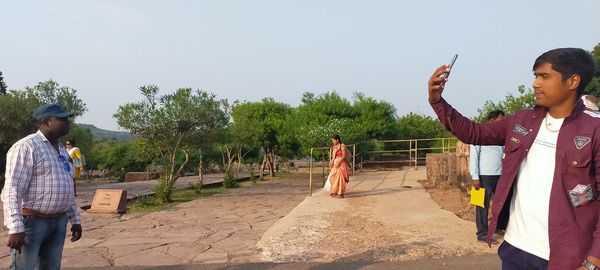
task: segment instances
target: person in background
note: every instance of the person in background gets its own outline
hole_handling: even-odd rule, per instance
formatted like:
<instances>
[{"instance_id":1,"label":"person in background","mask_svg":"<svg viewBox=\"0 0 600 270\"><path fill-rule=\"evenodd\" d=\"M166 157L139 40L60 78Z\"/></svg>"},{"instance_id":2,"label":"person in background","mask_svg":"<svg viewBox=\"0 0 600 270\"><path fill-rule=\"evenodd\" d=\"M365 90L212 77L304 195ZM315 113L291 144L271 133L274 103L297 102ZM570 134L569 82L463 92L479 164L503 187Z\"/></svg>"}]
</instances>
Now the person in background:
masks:
<instances>
[{"instance_id":1,"label":"person in background","mask_svg":"<svg viewBox=\"0 0 600 270\"><path fill-rule=\"evenodd\" d=\"M345 159L346 155L346 146L342 142L339 135L336 134L332 136L332 150L331 159L329 165L331 169L328 178L330 182L331 186L330 192L330 196L335 197L344 198L347 184L349 177L349 167Z\"/></svg>"},{"instance_id":2,"label":"person in background","mask_svg":"<svg viewBox=\"0 0 600 270\"><path fill-rule=\"evenodd\" d=\"M477 231L476 233L478 241L486 242L488 231L488 222L489 204L492 196L495 191L498 181L502 172L502 160L504 147L496 145L485 146L479 145L470 145L470 156L469 169L473 182L473 188L478 189L482 186L485 190L484 203L484 207L476 206L476 225ZM486 118L486 122L490 122L502 120L506 114L503 111L499 110L489 112ZM494 243L497 240L493 239Z\"/></svg>"},{"instance_id":3,"label":"person in background","mask_svg":"<svg viewBox=\"0 0 600 270\"><path fill-rule=\"evenodd\" d=\"M77 196L76 187L76 183L80 180L81 174L81 173L84 169L84 161L83 156L81 153L80 149L74 145L76 141L72 140L70 141L66 141L65 144L66 148L68 151L70 159L74 167L74 180L73 178L74 186L74 191L76 198Z\"/></svg>"}]
</instances>

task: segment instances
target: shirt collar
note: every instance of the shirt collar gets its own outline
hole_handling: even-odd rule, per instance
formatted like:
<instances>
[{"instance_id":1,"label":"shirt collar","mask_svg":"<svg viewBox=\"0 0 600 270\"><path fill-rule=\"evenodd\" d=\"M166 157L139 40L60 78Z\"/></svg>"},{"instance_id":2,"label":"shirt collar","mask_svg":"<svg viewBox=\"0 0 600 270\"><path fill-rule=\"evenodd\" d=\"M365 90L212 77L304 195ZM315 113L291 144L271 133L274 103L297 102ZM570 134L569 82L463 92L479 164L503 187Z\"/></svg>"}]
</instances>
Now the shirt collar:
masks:
<instances>
[{"instance_id":1,"label":"shirt collar","mask_svg":"<svg viewBox=\"0 0 600 270\"><path fill-rule=\"evenodd\" d=\"M45 135L39 130L36 133L36 135L40 137L43 140L41 141L47 142L51 144ZM58 146L60 152L62 152L62 149L65 149L66 151L66 147L59 141Z\"/></svg>"},{"instance_id":2,"label":"shirt collar","mask_svg":"<svg viewBox=\"0 0 600 270\"><path fill-rule=\"evenodd\" d=\"M39 130L35 133L44 141L49 142L49 141L45 135Z\"/></svg>"}]
</instances>

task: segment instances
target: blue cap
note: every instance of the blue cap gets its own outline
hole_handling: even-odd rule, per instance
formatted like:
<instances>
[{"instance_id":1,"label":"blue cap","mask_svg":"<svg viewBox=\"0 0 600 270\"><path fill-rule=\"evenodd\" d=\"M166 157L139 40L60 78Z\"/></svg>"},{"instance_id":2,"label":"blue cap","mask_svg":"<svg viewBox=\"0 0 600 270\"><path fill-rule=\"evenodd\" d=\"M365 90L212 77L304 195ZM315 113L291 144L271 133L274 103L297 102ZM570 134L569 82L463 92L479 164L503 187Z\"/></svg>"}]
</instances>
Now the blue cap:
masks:
<instances>
[{"instance_id":1,"label":"blue cap","mask_svg":"<svg viewBox=\"0 0 600 270\"><path fill-rule=\"evenodd\" d=\"M57 104L47 104L42 106L41 106L36 109L33 114L35 119L38 120L44 119L50 117L56 117L63 118L70 117L74 116L74 113L68 112L65 111L62 107Z\"/></svg>"}]
</instances>

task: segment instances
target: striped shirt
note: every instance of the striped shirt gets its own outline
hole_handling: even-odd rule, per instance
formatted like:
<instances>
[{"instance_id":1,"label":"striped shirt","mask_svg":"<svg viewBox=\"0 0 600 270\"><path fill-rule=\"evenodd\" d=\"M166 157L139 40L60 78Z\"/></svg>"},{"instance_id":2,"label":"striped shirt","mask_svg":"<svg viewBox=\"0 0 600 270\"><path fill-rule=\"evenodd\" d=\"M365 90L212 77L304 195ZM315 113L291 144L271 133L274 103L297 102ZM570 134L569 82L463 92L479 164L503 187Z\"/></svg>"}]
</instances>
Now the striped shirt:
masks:
<instances>
[{"instance_id":1,"label":"striped shirt","mask_svg":"<svg viewBox=\"0 0 600 270\"><path fill-rule=\"evenodd\" d=\"M68 159L69 155L65 147L59 143L59 154L40 130L39 131L20 140L11 147L7 154L6 164L5 185L2 191L2 199L4 210L4 224L9 230L9 234L24 232L22 208L24 208L48 214L53 214L65 212L72 224L80 224L80 216L76 206L73 187L73 168Z\"/></svg>"}]
</instances>

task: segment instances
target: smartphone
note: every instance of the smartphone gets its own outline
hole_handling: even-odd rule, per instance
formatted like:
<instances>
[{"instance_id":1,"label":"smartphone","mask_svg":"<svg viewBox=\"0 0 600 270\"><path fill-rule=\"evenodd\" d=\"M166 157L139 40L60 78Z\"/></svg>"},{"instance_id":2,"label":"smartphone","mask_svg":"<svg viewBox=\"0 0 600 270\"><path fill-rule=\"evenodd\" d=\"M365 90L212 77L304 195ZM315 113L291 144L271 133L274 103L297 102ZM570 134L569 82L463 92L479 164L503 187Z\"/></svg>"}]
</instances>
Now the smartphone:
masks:
<instances>
[{"instance_id":1,"label":"smartphone","mask_svg":"<svg viewBox=\"0 0 600 270\"><path fill-rule=\"evenodd\" d=\"M448 65L448 68L451 70L454 64L458 57L458 54L455 54ZM446 78L448 77L449 73L444 73L443 77Z\"/></svg>"}]
</instances>

